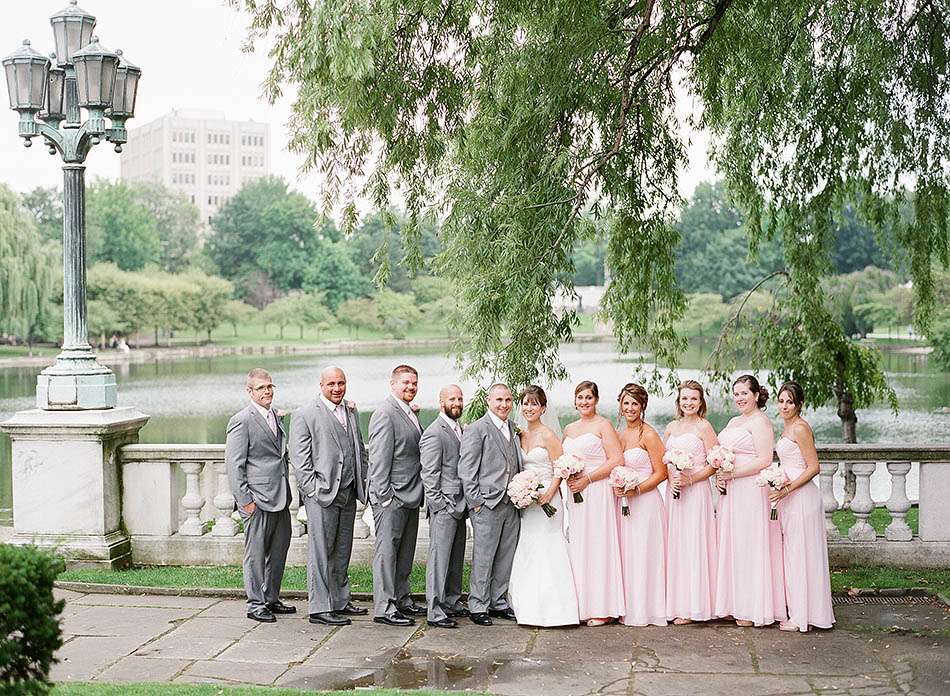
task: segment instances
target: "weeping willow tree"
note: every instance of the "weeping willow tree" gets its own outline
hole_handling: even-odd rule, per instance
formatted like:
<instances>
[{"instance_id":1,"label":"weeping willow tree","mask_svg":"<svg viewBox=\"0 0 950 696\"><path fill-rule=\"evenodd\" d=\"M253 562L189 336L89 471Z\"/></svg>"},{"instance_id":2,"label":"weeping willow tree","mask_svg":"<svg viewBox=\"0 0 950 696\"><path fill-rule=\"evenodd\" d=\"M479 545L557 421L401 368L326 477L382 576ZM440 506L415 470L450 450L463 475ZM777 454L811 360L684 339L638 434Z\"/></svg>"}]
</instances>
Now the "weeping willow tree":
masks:
<instances>
[{"instance_id":1,"label":"weeping willow tree","mask_svg":"<svg viewBox=\"0 0 950 696\"><path fill-rule=\"evenodd\" d=\"M43 243L32 216L23 208L18 195L4 185L0 184L0 279L0 334L10 334L31 343L41 323L48 314L57 279L55 252Z\"/></svg>"},{"instance_id":2,"label":"weeping willow tree","mask_svg":"<svg viewBox=\"0 0 950 696\"><path fill-rule=\"evenodd\" d=\"M793 354L802 358L785 371L823 389L816 396L869 399L891 395L878 362L852 344L824 309L820 279L829 272L835 216L849 201L875 230L892 232L913 276L919 330L930 325L934 304L933 260L950 263L947 226L950 149L947 0L897 2L893 0L636 0L560 0L553 2L501 0L231 0L250 16L248 47L268 45L273 67L263 89L271 100L292 89L291 147L326 178L325 203L344 205L349 221L355 220L355 198L367 197L384 210L396 190L410 215L405 263L417 268L419 225L429 213L445 219L438 270L455 284L459 292L458 349L473 374L504 378L515 384L564 377L557 346L572 336L578 317L559 308L554 298L574 295L572 249L601 225L607 229L609 283L603 305L621 350L646 349L658 364L675 365L685 343L673 327L687 305L674 277L678 174L686 163L683 119L713 134L715 160L733 197L746 212L751 250L767 237L781 240L785 263L781 321L751 344L755 364L770 367Z\"/></svg>"}]
</instances>

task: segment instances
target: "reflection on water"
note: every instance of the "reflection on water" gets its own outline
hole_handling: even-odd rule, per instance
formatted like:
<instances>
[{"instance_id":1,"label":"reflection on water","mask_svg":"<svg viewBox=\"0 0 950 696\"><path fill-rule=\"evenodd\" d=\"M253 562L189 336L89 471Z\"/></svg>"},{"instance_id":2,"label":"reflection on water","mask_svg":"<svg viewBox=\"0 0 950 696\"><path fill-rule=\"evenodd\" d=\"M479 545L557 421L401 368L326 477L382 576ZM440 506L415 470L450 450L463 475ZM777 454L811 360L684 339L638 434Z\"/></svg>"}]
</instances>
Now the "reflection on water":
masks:
<instances>
[{"instance_id":1,"label":"reflection on water","mask_svg":"<svg viewBox=\"0 0 950 696\"><path fill-rule=\"evenodd\" d=\"M358 402L364 433L369 414L388 394L388 377L393 365L405 359L420 370L420 389L417 401L424 410L421 421L426 424L435 415L439 387L457 381L467 394L474 393L474 382L459 379L453 359L431 353L408 356L405 351L353 355L317 356L229 356L161 362L116 365L119 406L134 406L152 417L140 434L142 443L223 443L228 417L245 405L244 377L252 367L263 366L270 370L277 388L274 405L290 411L317 396L320 369L331 361L346 370L349 382L347 397ZM885 365L902 406L897 417L883 405L859 412L858 435L861 442L918 442L950 439L950 414L940 410L950 404L950 375L929 369L925 356L902 353L885 353ZM616 394L635 369L631 359L618 356L609 344L579 344L563 348L562 356L571 378L548 389L549 401L564 423L573 419L573 385L582 379L592 379L601 387L601 413L616 418ZM0 368L0 420L9 417L15 411L33 407L37 368ZM0 434L0 523L9 523L11 500L10 441ZM807 414L821 442L840 442L840 426L833 407L823 407ZM653 393L646 419L661 430L674 415L674 395ZM720 430L733 414L730 403L717 394L710 401L710 421ZM681 377L700 379L704 355L698 346L685 356ZM886 498L890 488L884 472L879 482L872 482L876 500ZM911 494L916 498L916 479L912 475L908 481Z\"/></svg>"}]
</instances>

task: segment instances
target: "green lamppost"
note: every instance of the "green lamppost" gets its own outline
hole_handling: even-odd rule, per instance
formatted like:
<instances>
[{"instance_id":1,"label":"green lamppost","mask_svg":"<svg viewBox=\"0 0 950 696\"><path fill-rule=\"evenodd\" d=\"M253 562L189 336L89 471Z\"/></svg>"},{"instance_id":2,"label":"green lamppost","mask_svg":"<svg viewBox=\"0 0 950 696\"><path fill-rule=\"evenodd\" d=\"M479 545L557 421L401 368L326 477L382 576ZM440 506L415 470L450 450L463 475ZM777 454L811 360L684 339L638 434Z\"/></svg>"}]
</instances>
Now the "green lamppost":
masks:
<instances>
[{"instance_id":1,"label":"green lamppost","mask_svg":"<svg viewBox=\"0 0 950 696\"><path fill-rule=\"evenodd\" d=\"M116 153L127 140L126 121L133 116L141 70L122 56L121 52L106 49L93 34L96 19L71 0L69 6L51 18L56 50L50 59L31 48L29 40L3 60L11 108L19 113L19 134L29 148L34 137L41 137L51 154L59 154L63 160L64 184L63 200L64 206L64 342L55 364L42 371L37 380L37 407L46 410L85 410L114 408L116 403L116 382L111 370L97 362L87 337L85 272L85 212L84 161L90 150L104 139L115 144Z\"/></svg>"}]
</instances>

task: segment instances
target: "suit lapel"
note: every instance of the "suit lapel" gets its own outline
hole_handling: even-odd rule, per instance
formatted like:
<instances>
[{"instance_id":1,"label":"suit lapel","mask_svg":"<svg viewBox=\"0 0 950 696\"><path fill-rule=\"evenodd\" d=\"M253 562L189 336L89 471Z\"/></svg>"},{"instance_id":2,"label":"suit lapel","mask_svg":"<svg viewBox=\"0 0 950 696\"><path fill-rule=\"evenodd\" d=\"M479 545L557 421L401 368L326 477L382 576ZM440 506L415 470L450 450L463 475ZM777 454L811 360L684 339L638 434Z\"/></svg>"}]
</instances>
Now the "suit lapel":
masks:
<instances>
[{"instance_id":1,"label":"suit lapel","mask_svg":"<svg viewBox=\"0 0 950 696\"><path fill-rule=\"evenodd\" d=\"M257 424L270 439L270 441L279 447L280 443L279 438L280 430L280 426L278 422L278 435L274 434L266 420L260 413L257 408L252 405L250 407L252 413L252 417Z\"/></svg>"},{"instance_id":2,"label":"suit lapel","mask_svg":"<svg viewBox=\"0 0 950 696\"><path fill-rule=\"evenodd\" d=\"M460 441L453 430L440 415L437 417L441 428L441 432L444 440L453 451L454 453L458 453L460 446Z\"/></svg>"},{"instance_id":3,"label":"suit lapel","mask_svg":"<svg viewBox=\"0 0 950 696\"><path fill-rule=\"evenodd\" d=\"M329 410L320 398L318 398L316 403L317 411L322 414L322 417L327 425L332 437L342 451L343 447L337 430L338 422L333 414Z\"/></svg>"},{"instance_id":4,"label":"suit lapel","mask_svg":"<svg viewBox=\"0 0 950 696\"><path fill-rule=\"evenodd\" d=\"M486 414L486 423L489 429L492 433L496 444L501 450L505 457L506 461L510 461L512 453L510 443L506 441L500 431L496 426L490 415Z\"/></svg>"},{"instance_id":5,"label":"suit lapel","mask_svg":"<svg viewBox=\"0 0 950 696\"><path fill-rule=\"evenodd\" d=\"M408 425L412 430L415 433L419 434L419 430L409 415L399 404L394 396L390 396L390 407L396 411Z\"/></svg>"}]
</instances>

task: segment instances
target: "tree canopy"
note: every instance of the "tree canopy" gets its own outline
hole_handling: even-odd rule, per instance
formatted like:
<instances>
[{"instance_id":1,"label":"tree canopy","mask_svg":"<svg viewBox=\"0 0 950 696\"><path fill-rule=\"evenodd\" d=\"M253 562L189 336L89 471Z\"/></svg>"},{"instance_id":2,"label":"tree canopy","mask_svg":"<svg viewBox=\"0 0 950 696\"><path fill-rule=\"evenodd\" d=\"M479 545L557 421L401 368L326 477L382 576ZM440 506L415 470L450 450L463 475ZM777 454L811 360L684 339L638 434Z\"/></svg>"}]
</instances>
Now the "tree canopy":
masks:
<instances>
[{"instance_id":1,"label":"tree canopy","mask_svg":"<svg viewBox=\"0 0 950 696\"><path fill-rule=\"evenodd\" d=\"M268 35L274 64L265 89L274 100L287 88L295 90L290 147L307 155L308 165L327 174L327 202L343 200L355 221L354 195L366 194L383 210L397 186L408 207L407 244L413 246L428 211L444 215L443 251L437 267L457 285L461 302L459 347L474 373L490 373L519 384L564 375L556 350L578 322L573 312L558 312L552 298L573 291L573 249L596 219L605 217L609 282L604 304L622 351L636 344L651 351L658 363L674 364L684 344L674 325L687 306L675 274L677 182L686 154L678 111L700 104L689 120L713 133L714 158L743 214L753 250L771 239L780 242L787 283L786 308L810 360L825 360L850 349L823 307L819 281L831 269L835 216L852 200L856 216L880 233L888 227L910 262L919 328L930 324L934 306L933 258L949 264L948 213L950 130L947 2L895 3L888 0L719 0L679 3L573 0L546 3L396 0L276 3L232 0L251 15L249 43ZM807 336L822 336L822 346L809 346Z\"/></svg>"}]
</instances>

